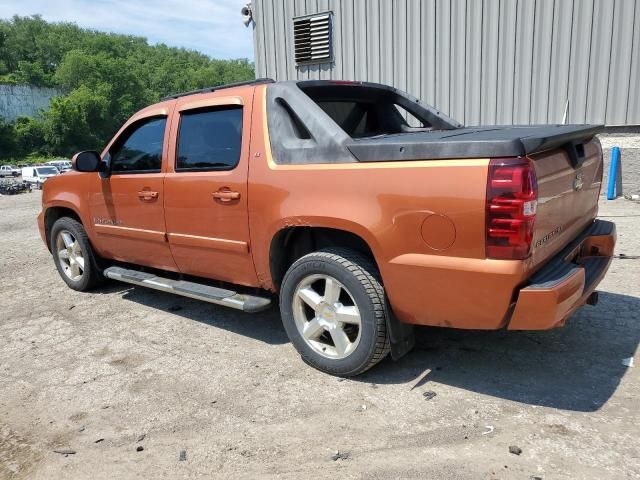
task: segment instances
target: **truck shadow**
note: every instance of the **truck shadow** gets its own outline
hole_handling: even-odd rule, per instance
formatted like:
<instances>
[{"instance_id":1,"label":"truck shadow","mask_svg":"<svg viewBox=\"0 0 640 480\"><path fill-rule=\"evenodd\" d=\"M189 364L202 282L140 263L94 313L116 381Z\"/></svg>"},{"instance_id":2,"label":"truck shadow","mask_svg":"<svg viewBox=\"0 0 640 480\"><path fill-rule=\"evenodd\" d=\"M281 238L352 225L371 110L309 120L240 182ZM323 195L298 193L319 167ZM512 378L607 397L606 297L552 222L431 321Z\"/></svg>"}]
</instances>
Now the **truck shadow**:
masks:
<instances>
[{"instance_id":1,"label":"truck shadow","mask_svg":"<svg viewBox=\"0 0 640 480\"><path fill-rule=\"evenodd\" d=\"M447 385L482 394L533 405L588 412L600 409L614 393L629 367L623 365L621 360L633 356L640 341L640 322L638 318L640 298L601 291L599 304L595 307L583 307L572 317L564 328L538 332L474 331L424 327L416 329L416 348L398 362L388 358L364 374L352 379L357 382L383 384L410 385L410 389L438 390L438 385ZM248 314L190 299L138 287L105 288L111 293L119 292L124 299L271 344L280 345L288 342L276 305L261 314Z\"/></svg>"},{"instance_id":2,"label":"truck shadow","mask_svg":"<svg viewBox=\"0 0 640 480\"><path fill-rule=\"evenodd\" d=\"M601 291L599 304L595 307L584 307L571 317L564 328L539 332L469 331L425 327L417 329L416 349L396 363L387 358L378 366L353 380L371 383L414 383L411 387L437 391L438 383L484 394L533 405L588 412L600 409L614 393L629 367L622 364L622 360L634 355L640 339L640 325L638 313L640 309L640 298Z\"/></svg>"},{"instance_id":3,"label":"truck shadow","mask_svg":"<svg viewBox=\"0 0 640 480\"><path fill-rule=\"evenodd\" d=\"M142 287L127 286L123 288L118 284L123 299L209 325L227 330L256 340L275 345L283 344L289 341L281 321L279 311L277 307L277 300L273 300L274 306L263 312L256 314L250 314L197 300L156 291Z\"/></svg>"}]
</instances>

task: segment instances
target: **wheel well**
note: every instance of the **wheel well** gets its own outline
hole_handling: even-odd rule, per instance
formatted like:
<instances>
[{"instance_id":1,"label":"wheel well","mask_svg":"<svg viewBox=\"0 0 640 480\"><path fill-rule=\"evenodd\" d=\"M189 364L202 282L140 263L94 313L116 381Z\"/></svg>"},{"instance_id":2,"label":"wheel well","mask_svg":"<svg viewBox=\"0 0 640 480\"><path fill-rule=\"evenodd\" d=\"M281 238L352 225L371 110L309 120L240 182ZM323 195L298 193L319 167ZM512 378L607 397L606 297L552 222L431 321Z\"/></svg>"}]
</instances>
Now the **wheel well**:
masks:
<instances>
[{"instance_id":1,"label":"wheel well","mask_svg":"<svg viewBox=\"0 0 640 480\"><path fill-rule=\"evenodd\" d=\"M278 290L286 272L293 263L306 254L329 247L338 246L350 248L369 257L375 262L375 258L372 251L366 241L359 236L347 231L321 227L290 227L279 231L272 239L269 256L271 277L274 285Z\"/></svg>"},{"instance_id":2,"label":"wheel well","mask_svg":"<svg viewBox=\"0 0 640 480\"><path fill-rule=\"evenodd\" d=\"M80 217L72 209L63 207L51 207L46 210L44 219L47 245L50 250L50 235L51 229L54 223L59 219L63 217L68 217L72 218L76 220L82 224Z\"/></svg>"}]
</instances>

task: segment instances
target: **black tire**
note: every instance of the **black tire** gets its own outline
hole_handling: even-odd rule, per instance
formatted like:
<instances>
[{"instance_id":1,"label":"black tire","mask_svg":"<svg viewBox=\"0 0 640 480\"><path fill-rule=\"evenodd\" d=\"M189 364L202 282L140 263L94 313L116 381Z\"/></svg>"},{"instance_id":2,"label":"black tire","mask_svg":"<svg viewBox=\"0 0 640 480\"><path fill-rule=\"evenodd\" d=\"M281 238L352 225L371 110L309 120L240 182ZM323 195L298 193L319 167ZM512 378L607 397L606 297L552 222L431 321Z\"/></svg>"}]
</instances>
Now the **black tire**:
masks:
<instances>
[{"instance_id":1,"label":"black tire","mask_svg":"<svg viewBox=\"0 0 640 480\"><path fill-rule=\"evenodd\" d=\"M285 274L280 291L280 305L283 324L290 340L304 361L319 370L329 374L344 377L354 376L363 373L378 363L389 353L390 347L386 318L387 314L384 290L379 279L379 274L375 264L370 258L355 251L343 248L330 248L306 255L296 261ZM327 358L314 350L301 335L294 317L294 298L298 287L302 281L312 275L324 275L332 277L342 284L348 291L359 311L361 320L360 329L360 339L354 350L345 358Z\"/></svg>"},{"instance_id":2,"label":"black tire","mask_svg":"<svg viewBox=\"0 0 640 480\"><path fill-rule=\"evenodd\" d=\"M103 278L96 261L96 255L90 243L85 230L81 223L74 219L69 217L61 217L52 226L50 234L50 247L57 270L61 277L70 288L79 291L89 291L96 287ZM66 231L70 232L79 244L84 260L84 268L81 278L75 281L70 278L64 271L61 261L57 253L57 248L56 244L58 236L62 231Z\"/></svg>"}]
</instances>

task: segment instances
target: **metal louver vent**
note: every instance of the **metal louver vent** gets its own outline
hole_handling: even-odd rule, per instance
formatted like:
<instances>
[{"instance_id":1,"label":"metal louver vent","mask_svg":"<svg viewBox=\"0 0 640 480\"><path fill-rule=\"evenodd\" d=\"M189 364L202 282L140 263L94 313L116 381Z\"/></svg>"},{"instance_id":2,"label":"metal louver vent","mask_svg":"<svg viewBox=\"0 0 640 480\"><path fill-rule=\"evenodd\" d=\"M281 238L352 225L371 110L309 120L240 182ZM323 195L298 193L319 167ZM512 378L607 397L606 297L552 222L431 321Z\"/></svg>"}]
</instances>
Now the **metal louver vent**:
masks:
<instances>
[{"instance_id":1,"label":"metal louver vent","mask_svg":"<svg viewBox=\"0 0 640 480\"><path fill-rule=\"evenodd\" d=\"M295 62L299 64L324 63L332 61L332 41L331 28L332 12L328 12L309 16L294 18L293 23Z\"/></svg>"}]
</instances>

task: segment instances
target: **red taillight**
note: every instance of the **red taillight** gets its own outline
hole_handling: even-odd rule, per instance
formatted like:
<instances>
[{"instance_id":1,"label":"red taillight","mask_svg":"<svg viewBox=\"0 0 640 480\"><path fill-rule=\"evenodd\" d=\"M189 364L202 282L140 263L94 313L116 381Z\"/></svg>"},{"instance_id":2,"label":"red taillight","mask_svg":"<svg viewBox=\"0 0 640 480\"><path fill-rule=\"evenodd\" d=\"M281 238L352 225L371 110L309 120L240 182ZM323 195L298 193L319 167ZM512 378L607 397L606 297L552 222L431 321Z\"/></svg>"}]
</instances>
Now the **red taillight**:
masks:
<instances>
[{"instance_id":1,"label":"red taillight","mask_svg":"<svg viewBox=\"0 0 640 480\"><path fill-rule=\"evenodd\" d=\"M524 259L530 255L532 243L538 196L536 174L531 160L527 158L499 158L490 160L487 184L486 232L486 254L488 258L501 259Z\"/></svg>"}]
</instances>

